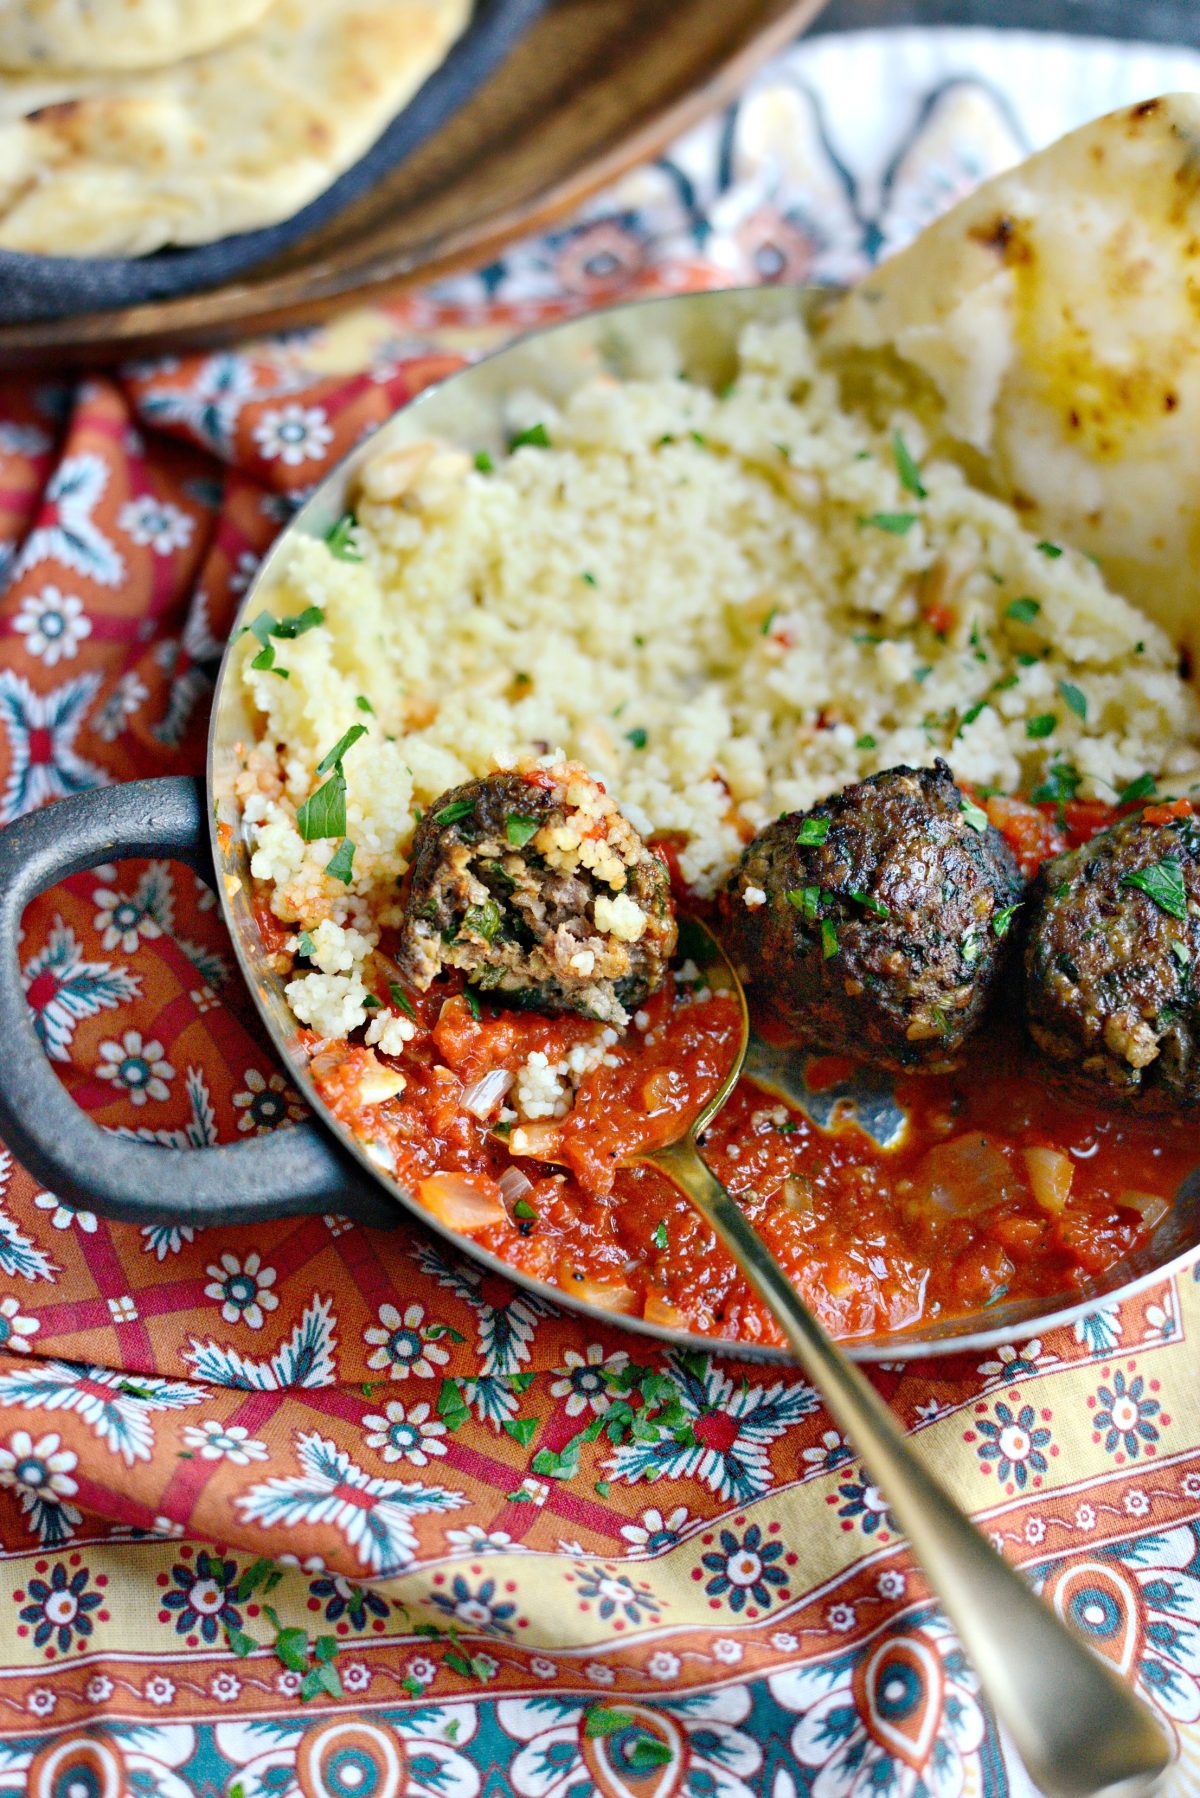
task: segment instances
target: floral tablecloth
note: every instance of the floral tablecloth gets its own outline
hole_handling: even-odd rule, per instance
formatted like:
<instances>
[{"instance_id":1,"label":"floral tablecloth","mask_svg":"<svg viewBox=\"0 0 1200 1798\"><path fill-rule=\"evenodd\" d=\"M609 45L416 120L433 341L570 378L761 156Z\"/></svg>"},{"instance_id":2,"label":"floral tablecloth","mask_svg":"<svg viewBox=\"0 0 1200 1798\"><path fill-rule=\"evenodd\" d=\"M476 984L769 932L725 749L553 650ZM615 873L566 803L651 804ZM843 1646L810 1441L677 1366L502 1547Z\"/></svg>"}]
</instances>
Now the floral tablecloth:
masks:
<instances>
[{"instance_id":1,"label":"floral tablecloth","mask_svg":"<svg viewBox=\"0 0 1200 1798\"><path fill-rule=\"evenodd\" d=\"M869 1476L797 1371L671 1354L514 1293L409 1226L374 1235L335 1215L210 1231L113 1225L44 1191L4 1154L0 1180L0 1790L75 1798L308 1797L535 1798L1021 1794L1029 1791ZM104 781L200 768L213 671L233 610L265 547L329 461L460 358L529 322L632 292L760 279L851 276L980 177L1106 105L1200 82L1200 56L1155 49L970 32L899 32L814 40L781 57L737 106L593 204L582 218L468 278L349 314L320 332L83 380L11 382L0 391L0 819ZM1174 1791L1200 1792L1200 1286L1190 1273L1061 1331L977 1358L886 1367L875 1377L917 1443L1000 1546L1167 1715L1181 1754ZM285 1125L300 1109L257 1028L211 896L181 867L139 862L77 875L29 909L22 950L26 989L48 1056L96 1123L160 1143L191 1148Z\"/></svg>"}]
</instances>

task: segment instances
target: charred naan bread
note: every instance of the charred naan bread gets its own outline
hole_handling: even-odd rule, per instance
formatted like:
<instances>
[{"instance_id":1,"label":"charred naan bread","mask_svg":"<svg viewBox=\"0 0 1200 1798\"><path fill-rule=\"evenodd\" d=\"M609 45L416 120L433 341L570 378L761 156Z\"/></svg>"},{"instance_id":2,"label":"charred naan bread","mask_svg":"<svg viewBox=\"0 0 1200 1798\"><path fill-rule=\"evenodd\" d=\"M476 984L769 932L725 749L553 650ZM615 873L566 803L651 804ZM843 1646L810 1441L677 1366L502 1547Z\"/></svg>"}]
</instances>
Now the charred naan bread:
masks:
<instances>
[{"instance_id":1,"label":"charred naan bread","mask_svg":"<svg viewBox=\"0 0 1200 1798\"><path fill-rule=\"evenodd\" d=\"M894 353L929 377L944 407L943 424L972 467L1048 541L1064 540L1098 557L1108 583L1131 598L1195 653L1200 651L1200 96L1184 94L1152 100L1098 119L977 190L831 308L827 342Z\"/></svg>"},{"instance_id":2,"label":"charred naan bread","mask_svg":"<svg viewBox=\"0 0 1200 1798\"><path fill-rule=\"evenodd\" d=\"M0 68L20 72L51 73L144 68L175 61L210 49L259 21L272 0L0 0Z\"/></svg>"},{"instance_id":3,"label":"charred naan bread","mask_svg":"<svg viewBox=\"0 0 1200 1798\"><path fill-rule=\"evenodd\" d=\"M136 256L170 245L197 244L274 223L297 212L363 154L444 56L467 21L471 0L276 0L258 24L223 46L165 68L103 78L14 78L0 85L0 248L61 256Z\"/></svg>"}]
</instances>

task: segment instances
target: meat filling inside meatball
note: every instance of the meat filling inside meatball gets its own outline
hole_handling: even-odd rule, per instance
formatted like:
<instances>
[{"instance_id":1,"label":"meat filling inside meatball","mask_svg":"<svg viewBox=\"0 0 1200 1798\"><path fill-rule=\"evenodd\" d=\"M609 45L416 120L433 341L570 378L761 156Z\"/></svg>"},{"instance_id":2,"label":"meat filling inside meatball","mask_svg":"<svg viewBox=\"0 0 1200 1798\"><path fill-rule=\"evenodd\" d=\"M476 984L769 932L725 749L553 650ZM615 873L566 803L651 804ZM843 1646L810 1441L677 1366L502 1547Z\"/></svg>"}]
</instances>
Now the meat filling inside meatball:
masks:
<instances>
[{"instance_id":1,"label":"meat filling inside meatball","mask_svg":"<svg viewBox=\"0 0 1200 1798\"><path fill-rule=\"evenodd\" d=\"M471 983L542 1011L574 1011L623 1028L630 1012L664 980L677 939L667 871L598 783L572 763L492 774L447 792L429 810L414 838L411 883L397 960L417 989L425 991L444 968L461 969Z\"/></svg>"},{"instance_id":2,"label":"meat filling inside meatball","mask_svg":"<svg viewBox=\"0 0 1200 1798\"><path fill-rule=\"evenodd\" d=\"M730 949L750 980L801 1035L814 1043L892 1068L946 1071L983 1016L1007 949L1008 926L1022 889L1019 870L1006 844L940 761L931 770L897 767L855 784L808 813L787 814L766 828L748 847L720 899Z\"/></svg>"},{"instance_id":3,"label":"meat filling inside meatball","mask_svg":"<svg viewBox=\"0 0 1200 1798\"><path fill-rule=\"evenodd\" d=\"M1159 1110L1200 1102L1200 991L1196 990L1200 947L1200 825L1190 806L1179 802L1130 817L1042 867L1032 895L1025 958L1026 1015L1032 1037L1069 1087Z\"/></svg>"}]
</instances>

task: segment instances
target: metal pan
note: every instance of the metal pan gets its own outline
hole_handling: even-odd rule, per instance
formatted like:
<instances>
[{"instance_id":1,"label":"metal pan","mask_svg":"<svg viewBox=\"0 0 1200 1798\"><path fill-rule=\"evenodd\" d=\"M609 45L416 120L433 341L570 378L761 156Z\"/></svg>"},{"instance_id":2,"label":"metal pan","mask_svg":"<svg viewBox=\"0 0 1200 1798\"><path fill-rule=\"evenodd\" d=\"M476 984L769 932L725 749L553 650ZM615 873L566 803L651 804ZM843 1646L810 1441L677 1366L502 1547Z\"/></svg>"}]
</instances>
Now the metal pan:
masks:
<instances>
[{"instance_id":1,"label":"metal pan","mask_svg":"<svg viewBox=\"0 0 1200 1798\"><path fill-rule=\"evenodd\" d=\"M677 1346L783 1360L785 1352L706 1337L607 1312L513 1270L476 1244L441 1227L331 1116L313 1087L282 983L268 966L253 911L251 880L234 781L254 727L227 651L218 679L210 727L207 786L182 777L137 782L67 798L0 831L0 1134L31 1171L62 1197L111 1217L143 1223L239 1224L300 1213L337 1211L379 1228L417 1220L477 1262L553 1302ZM129 856L175 856L215 884L240 965L272 1041L316 1116L301 1126L211 1149L180 1151L131 1142L103 1131L75 1106L43 1054L23 993L16 947L22 912L31 898L74 871ZM273 547L243 601L237 622L271 604L273 586L297 536L323 536L344 511L363 463L384 449L435 436L470 449L503 450L502 403L515 388L531 388L561 402L578 384L602 371L621 376L677 371L718 386L733 376L737 338L747 321L810 314L823 303L819 293L762 289L672 297L617 307L536 334L427 391L352 452L327 478ZM1081 1292L994 1306L912 1332L857 1341L849 1351L862 1361L982 1350L1076 1318L1102 1302L1122 1297L1176 1269L1200 1243L1200 1168L1196 1169L1146 1247L1119 1262Z\"/></svg>"}]
</instances>

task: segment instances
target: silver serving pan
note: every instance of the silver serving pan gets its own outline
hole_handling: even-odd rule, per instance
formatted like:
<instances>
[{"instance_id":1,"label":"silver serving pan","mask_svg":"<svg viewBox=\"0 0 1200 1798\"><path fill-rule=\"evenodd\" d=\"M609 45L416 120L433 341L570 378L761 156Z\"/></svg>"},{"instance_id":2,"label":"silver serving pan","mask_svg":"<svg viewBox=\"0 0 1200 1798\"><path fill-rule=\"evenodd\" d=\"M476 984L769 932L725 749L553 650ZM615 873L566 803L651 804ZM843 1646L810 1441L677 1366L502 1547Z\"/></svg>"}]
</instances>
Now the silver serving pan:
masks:
<instances>
[{"instance_id":1,"label":"silver serving pan","mask_svg":"<svg viewBox=\"0 0 1200 1798\"><path fill-rule=\"evenodd\" d=\"M206 788L184 777L134 782L65 799L0 831L0 1133L30 1169L60 1196L109 1216L146 1223L238 1224L298 1213L338 1211L378 1228L413 1222L450 1240L462 1255L557 1304L677 1347L786 1361L787 1352L716 1339L606 1312L508 1267L472 1241L443 1228L332 1118L313 1086L282 984L267 963L253 911L251 879L234 781L255 728L227 651L220 669L211 717ZM43 1055L22 991L17 946L21 915L30 898L67 875L104 860L173 855L213 877L241 969L281 1059L316 1115L303 1125L213 1149L177 1151L131 1142L98 1129L72 1102ZM516 389L533 389L558 402L601 371L623 377L676 372L719 387L734 376L737 338L748 321L812 315L824 298L814 291L756 289L671 297L620 306L536 333L426 391L345 457L281 534L243 600L236 625L272 602L273 588L298 536L322 537L346 510L364 462L390 448L433 436L471 450L504 451L504 399ZM848 1345L855 1358L870 1361L985 1350L1079 1318L1099 1304L1123 1297L1177 1269L1200 1245L1200 1166L1148 1243L1082 1290L1008 1304ZM889 1099L876 1081L842 1097L868 1129L886 1129ZM802 1069L775 1067L768 1080L821 1119L819 1104L804 1086Z\"/></svg>"}]
</instances>

